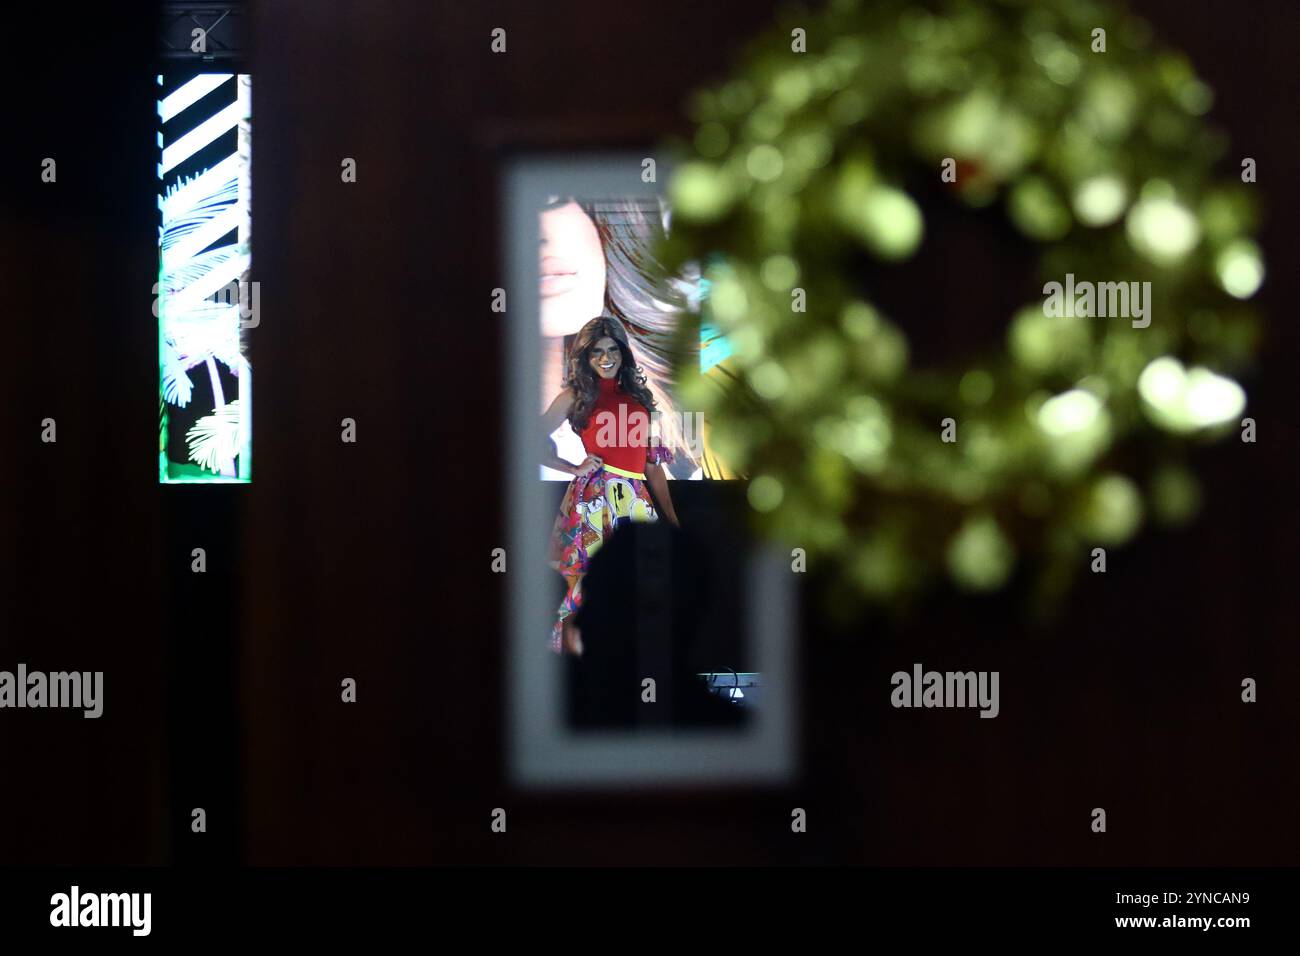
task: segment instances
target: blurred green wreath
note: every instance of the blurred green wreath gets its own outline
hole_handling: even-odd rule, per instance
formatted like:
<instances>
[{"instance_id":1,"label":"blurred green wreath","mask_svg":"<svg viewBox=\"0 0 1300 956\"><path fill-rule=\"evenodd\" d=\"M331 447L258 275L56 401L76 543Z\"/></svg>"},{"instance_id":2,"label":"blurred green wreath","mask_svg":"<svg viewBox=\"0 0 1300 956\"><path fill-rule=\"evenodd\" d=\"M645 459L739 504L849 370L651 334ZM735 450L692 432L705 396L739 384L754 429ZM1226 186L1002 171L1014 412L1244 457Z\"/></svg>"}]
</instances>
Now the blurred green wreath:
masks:
<instances>
[{"instance_id":1,"label":"blurred green wreath","mask_svg":"<svg viewBox=\"0 0 1300 956\"><path fill-rule=\"evenodd\" d=\"M1055 597L1101 548L1123 545L1151 518L1176 523L1193 515L1200 493L1187 461L1194 446L1240 430L1246 394L1234 380L1255 352L1258 320L1246 304L1264 280L1252 188L1225 154L1226 141L1203 122L1213 96L1182 55L1155 47L1148 24L1113 4L1076 0L955 0L933 3L848 0L814 14L796 14L756 45L732 79L693 98L695 132L668 190L675 219L664 257L670 268L700 265L708 296L683 336L722 333L732 352L720 376L680 367L684 406L705 411L716 454L750 478L748 497L764 528L834 570L858 595L893 603L946 576L968 590L995 590L1031 566L1038 596ZM903 184L927 176L958 209L997 208L1039 250L1039 285L1026 288L1023 308L1007 317L1006 337L958 368L911 367L904 315L886 315L863 287L854 261L901 262L923 247L927 229L920 206ZM1068 274L1095 282L1151 282L1150 321L1049 315L1040 286Z\"/></svg>"}]
</instances>

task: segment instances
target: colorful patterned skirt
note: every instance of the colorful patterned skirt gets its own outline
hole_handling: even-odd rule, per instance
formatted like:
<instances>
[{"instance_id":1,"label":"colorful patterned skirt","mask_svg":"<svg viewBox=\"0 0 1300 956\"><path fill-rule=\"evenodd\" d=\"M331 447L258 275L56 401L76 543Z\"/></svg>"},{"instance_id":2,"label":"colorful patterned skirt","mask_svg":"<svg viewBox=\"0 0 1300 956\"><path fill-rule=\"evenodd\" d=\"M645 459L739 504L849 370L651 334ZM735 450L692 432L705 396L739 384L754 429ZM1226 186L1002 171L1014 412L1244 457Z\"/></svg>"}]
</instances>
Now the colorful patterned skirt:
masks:
<instances>
[{"instance_id":1,"label":"colorful patterned skirt","mask_svg":"<svg viewBox=\"0 0 1300 956\"><path fill-rule=\"evenodd\" d=\"M657 513L643 476L606 465L585 477L575 477L569 484L553 529L550 547L550 565L564 577L567 588L551 633L550 648L556 652L562 651L562 633L564 622L582 603L581 583L591 560L614 529L631 522L652 522L657 520Z\"/></svg>"}]
</instances>

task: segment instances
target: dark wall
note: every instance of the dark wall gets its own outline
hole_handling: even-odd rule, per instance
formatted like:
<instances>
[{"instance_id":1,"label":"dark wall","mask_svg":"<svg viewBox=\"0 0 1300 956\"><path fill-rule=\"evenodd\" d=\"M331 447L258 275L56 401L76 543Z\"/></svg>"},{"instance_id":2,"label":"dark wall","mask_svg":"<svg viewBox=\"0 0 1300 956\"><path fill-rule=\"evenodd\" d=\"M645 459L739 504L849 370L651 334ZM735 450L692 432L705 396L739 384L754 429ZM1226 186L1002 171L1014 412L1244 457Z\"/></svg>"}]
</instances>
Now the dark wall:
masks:
<instances>
[{"instance_id":1,"label":"dark wall","mask_svg":"<svg viewBox=\"0 0 1300 956\"><path fill-rule=\"evenodd\" d=\"M163 508L156 481L158 426L156 331L149 307L157 270L153 242L153 76L146 68L153 51L149 13L101 18L93 27L24 19L30 11L9 12L3 81L10 94L0 166L0 267L4 316L0 371L0 669L104 671L104 716L89 720L71 711L0 710L0 818L8 823L0 863L137 863L162 861L168 852L168 645L163 628ZM41 182L42 160L55 159L55 183ZM56 442L42 443L42 420L54 419Z\"/></svg>"},{"instance_id":2,"label":"dark wall","mask_svg":"<svg viewBox=\"0 0 1300 956\"><path fill-rule=\"evenodd\" d=\"M2 402L15 507L3 509L3 659L105 664L119 707L110 721L0 721L0 738L31 775L28 787L3 789L5 818L23 820L16 860L131 861L194 858L180 811L202 799L234 810L210 832L220 856L257 863L606 862L1295 863L1298 855L1297 653L1295 458L1300 432L1289 390L1298 349L1288 309L1300 291L1289 263L1298 132L1283 106L1298 98L1292 3L1141 2L1164 39L1185 49L1219 95L1211 115L1258 164L1271 211L1264 238L1272 272L1260 299L1272 317L1251 397L1261 441L1204 452L1208 513L1189 530L1149 534L1081 585L1060 621L1045 630L1021 622L1009 604L937 596L913 618L836 630L812 608L804 616L806 778L792 792L526 797L508 789L504 772L502 599L510 577L490 574L488 552L505 541L497 484L506 468L501 430L503 330L488 301L501 280L493 144L554 129L559 141L625 143L672 133L686 92L723 74L744 37L766 24L775 4L758 2L340 3L302 1L255 5L254 279L262 283L262 325L252 334L256 398L254 483L228 504L169 503L154 484L154 331L147 319L151 228L151 77L118 78L87 93L46 65L55 92L34 92L20 129L62 130L53 110L83 110L109 145L99 162L110 183L46 213L34 192L0 222L10 312ZM888 674L913 663L1002 670L1002 717L889 708ZM178 576L189 528L223 526L209 601L229 601L193 635L175 627L194 582ZM488 815L498 805L510 809L509 838L491 836ZM1111 831L1098 839L1086 827L1092 806L1107 807ZM59 445L38 445L40 417L59 418ZM809 809L809 835L789 834L790 807ZM1238 702L1242 677L1259 679L1259 704ZM489 32L508 28L508 54L490 54ZM358 704L339 703L342 678L358 680ZM123 20L118 45L152 42ZM358 183L340 183L342 158L357 159ZM357 444L339 442L342 418L357 420ZM208 708L175 700L177 687L212 702ZM975 284L958 260L943 280Z\"/></svg>"},{"instance_id":3,"label":"dark wall","mask_svg":"<svg viewBox=\"0 0 1300 956\"><path fill-rule=\"evenodd\" d=\"M726 1L707 4L548 3L336 5L328 16L311 2L263 5L257 15L257 257L268 318L258 333L258 476L250 496L245 682L247 857L255 861L406 862L457 860L600 862L712 860L721 840L731 860L1237 862L1294 860L1300 840L1282 810L1298 795L1289 729L1296 724L1295 594L1283 577L1294 564L1295 515L1288 503L1296 414L1283 389L1296 354L1293 324L1274 321L1253 396L1262 442L1206 452L1209 514L1190 531L1151 535L1115 558L1109 575L1085 581L1058 625L1041 633L1019 622L1009 605L940 597L905 624L868 621L841 635L810 611L802 640L807 662L808 784L791 794L710 794L673 799L585 797L528 800L505 789L502 758L502 578L488 573L487 552L504 539L493 479L507 467L499 434L502 332L487 303L500 278L492 149L501 131L557 130L556 139L596 143L670 132L687 91L722 74L745 36L768 21L772 4ZM1296 186L1287 173L1297 134L1275 111L1296 90L1285 3L1238 6L1170 1L1142 5L1162 34L1187 49L1219 94L1213 116L1258 163L1274 210L1265 235L1274 268L1262 301L1280 312L1296 289L1285 263ZM1004 716L893 712L887 704L888 673L918 660L939 668L958 663L1003 670ZM789 806L808 805L816 823L806 843L790 839ZM495 805L512 809L510 840L492 840L486 821ZM357 676L364 704L344 708L336 703L340 678ZM1112 832L1096 841L1086 828L1092 806L1108 807ZM1242 676L1260 680L1261 702L1248 708L1237 699ZM494 57L487 41L493 26L508 28L508 54ZM358 445L338 443L342 416L358 419ZM357 158L359 183L340 185L339 160ZM972 282L958 260L944 281Z\"/></svg>"}]
</instances>

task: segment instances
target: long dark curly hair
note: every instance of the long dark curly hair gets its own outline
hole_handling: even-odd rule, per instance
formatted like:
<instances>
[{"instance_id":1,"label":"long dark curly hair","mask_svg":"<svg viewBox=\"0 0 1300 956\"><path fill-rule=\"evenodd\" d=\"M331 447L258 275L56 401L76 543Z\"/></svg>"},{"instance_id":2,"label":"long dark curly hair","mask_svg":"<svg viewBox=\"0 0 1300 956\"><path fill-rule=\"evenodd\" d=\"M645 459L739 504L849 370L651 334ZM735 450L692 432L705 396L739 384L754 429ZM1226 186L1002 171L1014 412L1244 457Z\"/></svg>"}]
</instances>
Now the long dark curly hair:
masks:
<instances>
[{"instance_id":1,"label":"long dark curly hair","mask_svg":"<svg viewBox=\"0 0 1300 956\"><path fill-rule=\"evenodd\" d=\"M682 461L697 461L697 453L686 441L677 416L673 368L676 352L675 336L682 316L689 308L688 298L658 258L657 249L665 237L664 207L658 198L650 197L596 200L576 199L597 229L607 264L604 314L624 323L629 338L636 342L640 357L639 370L644 373L645 384L659 405L661 437L666 445L682 451Z\"/></svg>"},{"instance_id":2,"label":"long dark curly hair","mask_svg":"<svg viewBox=\"0 0 1300 956\"><path fill-rule=\"evenodd\" d=\"M587 426L598 397L600 378L589 362L593 346L605 336L613 339L621 352L621 363L617 378L619 389L651 412L656 408L656 401L647 383L645 373L636 362L625 327L621 321L610 316L600 316L586 323L576 334L570 348L568 367L564 385L572 390L574 397L568 420L574 431L580 433Z\"/></svg>"}]
</instances>

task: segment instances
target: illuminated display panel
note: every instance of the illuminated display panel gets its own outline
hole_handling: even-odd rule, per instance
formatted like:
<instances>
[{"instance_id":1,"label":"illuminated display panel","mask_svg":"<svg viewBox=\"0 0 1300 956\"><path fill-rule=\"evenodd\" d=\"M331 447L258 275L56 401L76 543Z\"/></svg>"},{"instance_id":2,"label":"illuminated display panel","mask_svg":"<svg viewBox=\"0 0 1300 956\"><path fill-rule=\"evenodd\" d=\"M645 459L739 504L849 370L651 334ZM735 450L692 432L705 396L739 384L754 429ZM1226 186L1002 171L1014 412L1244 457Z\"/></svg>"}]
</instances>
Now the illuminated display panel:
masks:
<instances>
[{"instance_id":1,"label":"illuminated display panel","mask_svg":"<svg viewBox=\"0 0 1300 956\"><path fill-rule=\"evenodd\" d=\"M258 289L249 282L251 231L250 227L251 81L247 74L191 72L158 76L159 274L154 299L159 331L159 480L164 483L245 483L252 477L252 372L247 356L247 331L258 324Z\"/></svg>"},{"instance_id":2,"label":"illuminated display panel","mask_svg":"<svg viewBox=\"0 0 1300 956\"><path fill-rule=\"evenodd\" d=\"M643 153L531 153L512 150L502 168L507 363L507 470L501 490L512 582L507 594L509 767L513 782L527 788L744 786L787 783L796 764L797 721L794 598L788 553L751 539L744 520L745 484L714 450L709 423L680 388L670 360L683 323L699 311L710 290L698 266L667 274L655 260L658 243L672 231L672 209L656 187L641 180ZM653 661L674 701L646 720L639 692L628 698L604 692L632 670L639 689L643 663ZM722 387L729 374L730 341L704 322L698 344L701 387ZM587 423L575 427L565 390L587 401L594 379L584 368L618 387L596 386ZM642 384L654 401L648 430L638 431L627 395L648 410ZM666 536L670 501L677 501L687 532ZM588 434L604 452L597 467L587 468ZM565 622L573 623L584 648L575 649ZM668 592L665 582L678 567L686 572Z\"/></svg>"}]
</instances>

